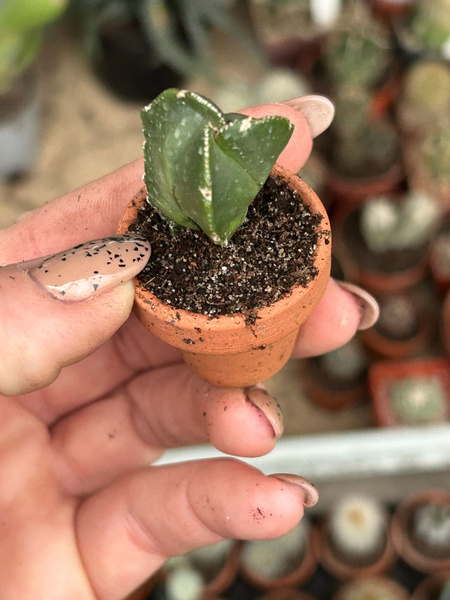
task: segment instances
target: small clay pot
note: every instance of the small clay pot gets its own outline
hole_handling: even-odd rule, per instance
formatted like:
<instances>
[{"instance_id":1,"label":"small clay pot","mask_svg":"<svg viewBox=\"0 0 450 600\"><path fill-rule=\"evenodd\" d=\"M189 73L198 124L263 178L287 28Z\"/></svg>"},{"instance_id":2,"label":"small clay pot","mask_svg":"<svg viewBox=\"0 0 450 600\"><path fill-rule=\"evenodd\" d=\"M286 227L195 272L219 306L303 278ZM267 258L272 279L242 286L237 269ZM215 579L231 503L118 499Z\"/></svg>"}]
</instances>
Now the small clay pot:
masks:
<instances>
[{"instance_id":1,"label":"small clay pot","mask_svg":"<svg viewBox=\"0 0 450 600\"><path fill-rule=\"evenodd\" d=\"M429 257L429 266L432 278L438 292L444 297L450 288L450 271L448 268L448 261L446 257L448 253L446 249L447 247L447 238L450 238L450 220L446 219L442 226L440 227L430 244Z\"/></svg>"},{"instance_id":2,"label":"small clay pot","mask_svg":"<svg viewBox=\"0 0 450 600\"><path fill-rule=\"evenodd\" d=\"M305 592L295 589L289 589L280 589L275 592L265 595L259 600L314 600L314 598L310 595Z\"/></svg>"},{"instance_id":3,"label":"small clay pot","mask_svg":"<svg viewBox=\"0 0 450 600\"><path fill-rule=\"evenodd\" d=\"M408 497L400 503L394 513L391 523L391 531L393 543L400 557L408 564L415 569L423 573L432 574L450 570L450 553L444 556L433 555L428 552L426 548L419 546L418 542L414 540L411 534L411 523L414 515L419 508L428 504L433 503L442 504L450 508L450 493L444 490L434 489L419 492Z\"/></svg>"},{"instance_id":4,"label":"small clay pot","mask_svg":"<svg viewBox=\"0 0 450 600\"><path fill-rule=\"evenodd\" d=\"M299 286L292 288L292 292L275 303L259 310L255 324L251 327L247 324L244 315L235 313L214 318L182 310L164 303L153 294L144 290L136 280L135 311L139 319L158 337L181 350L185 361L203 379L222 387L232 387L249 386L265 380L280 370L291 355L299 327L311 314L325 292L331 268L331 244L329 219L321 202L311 188L297 176L279 166L275 166L271 175L282 177L295 189L313 214L320 213L323 217L320 228L323 233L318 240L315 262L318 272L316 278L305 288ZM118 226L118 233L126 233L146 198L146 192L144 188L130 203Z\"/></svg>"},{"instance_id":5,"label":"small clay pot","mask_svg":"<svg viewBox=\"0 0 450 600\"><path fill-rule=\"evenodd\" d=\"M447 411L442 420L448 420L450 412L450 362L444 358L438 357L436 358L420 358L405 360L390 360L378 361L371 365L368 378L371 401L375 420L378 426L385 427L403 425L398 420L390 405L389 398L389 387L392 383L409 376L432 376L440 380L447 394Z\"/></svg>"},{"instance_id":6,"label":"small clay pot","mask_svg":"<svg viewBox=\"0 0 450 600\"><path fill-rule=\"evenodd\" d=\"M260 573L246 565L242 559L240 562L240 572L243 579L248 583L259 590L268 591L273 591L274 595L285 588L297 588L307 581L313 574L317 567L319 558L318 553L319 548L318 531L315 525L309 524L308 538L302 555L298 557L299 561L298 565L291 571L285 575L277 578L269 578L264 576Z\"/></svg>"},{"instance_id":7,"label":"small clay pot","mask_svg":"<svg viewBox=\"0 0 450 600\"><path fill-rule=\"evenodd\" d=\"M408 591L399 583L395 580L385 576L381 576L377 577L366 577L350 581L341 586L331 600L346 600L349 598L359 597L357 591L367 584L371 584L372 583L377 586L382 586L383 591L386 591L382 597L388 597L392 600L409 600L410 597ZM377 597L375 594L373 597Z\"/></svg>"},{"instance_id":8,"label":"small clay pot","mask_svg":"<svg viewBox=\"0 0 450 600\"><path fill-rule=\"evenodd\" d=\"M394 564L397 558L397 554L392 543L389 527L389 518L386 513L386 535L385 544L381 552L368 562L353 563L341 556L331 544L326 519L323 520L319 528L320 536L320 561L323 567L332 575L338 579L344 581L381 575L388 572Z\"/></svg>"},{"instance_id":9,"label":"small clay pot","mask_svg":"<svg viewBox=\"0 0 450 600\"><path fill-rule=\"evenodd\" d=\"M442 340L447 356L450 356L450 291L447 293L442 306L441 320L442 324Z\"/></svg>"},{"instance_id":10,"label":"small clay pot","mask_svg":"<svg viewBox=\"0 0 450 600\"><path fill-rule=\"evenodd\" d=\"M450 581L450 572L441 572L427 577L421 581L414 591L411 597L411 600L437 600L444 584Z\"/></svg>"},{"instance_id":11,"label":"small clay pot","mask_svg":"<svg viewBox=\"0 0 450 600\"><path fill-rule=\"evenodd\" d=\"M370 0L375 13L384 19L389 22L394 18L407 15L411 10L415 0Z\"/></svg>"},{"instance_id":12,"label":"small clay pot","mask_svg":"<svg viewBox=\"0 0 450 600\"><path fill-rule=\"evenodd\" d=\"M380 319L374 326L366 330L360 332L360 338L369 353L375 358L384 358L401 359L416 356L424 349L431 337L433 330L430 313L417 301L414 302L416 310L417 320L417 328L407 337L399 338L395 338L391 336L381 328L383 309L383 298L378 298L380 307ZM414 295L412 298L410 291L406 296L407 301L414 300Z\"/></svg>"}]
</instances>

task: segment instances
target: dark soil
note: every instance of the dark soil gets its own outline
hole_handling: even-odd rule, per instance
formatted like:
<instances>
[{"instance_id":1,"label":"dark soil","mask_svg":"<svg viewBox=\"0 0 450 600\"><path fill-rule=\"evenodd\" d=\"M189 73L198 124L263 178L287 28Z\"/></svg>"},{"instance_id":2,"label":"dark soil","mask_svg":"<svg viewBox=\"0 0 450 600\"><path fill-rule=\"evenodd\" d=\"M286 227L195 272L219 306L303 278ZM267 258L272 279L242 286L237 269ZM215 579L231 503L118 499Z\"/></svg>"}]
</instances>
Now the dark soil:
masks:
<instances>
[{"instance_id":1,"label":"dark soil","mask_svg":"<svg viewBox=\"0 0 450 600\"><path fill-rule=\"evenodd\" d=\"M400 272L411 267L424 258L427 251L427 246L423 245L419 247L399 250L391 249L383 253L375 253L368 248L362 236L359 225L360 214L358 210L349 216L344 225L343 232L343 236L352 255L359 265L372 271L383 273L393 273Z\"/></svg>"},{"instance_id":2,"label":"dark soil","mask_svg":"<svg viewBox=\"0 0 450 600\"><path fill-rule=\"evenodd\" d=\"M239 313L245 314L250 321L254 320L258 309L271 304L290 293L292 286L299 285L305 288L317 275L318 271L314 263L318 237L326 234L325 243L329 243L329 232L321 232L319 228L322 216L318 214L311 214L296 192L292 191L283 180L269 177L250 207L245 221L235 233L227 246L219 246L211 242L207 236L201 232L184 229L175 237L171 233L168 225L150 205L144 205L128 231L147 237L152 247L152 256L147 266L139 275L140 284L159 298L174 307L211 316Z\"/></svg>"}]
</instances>

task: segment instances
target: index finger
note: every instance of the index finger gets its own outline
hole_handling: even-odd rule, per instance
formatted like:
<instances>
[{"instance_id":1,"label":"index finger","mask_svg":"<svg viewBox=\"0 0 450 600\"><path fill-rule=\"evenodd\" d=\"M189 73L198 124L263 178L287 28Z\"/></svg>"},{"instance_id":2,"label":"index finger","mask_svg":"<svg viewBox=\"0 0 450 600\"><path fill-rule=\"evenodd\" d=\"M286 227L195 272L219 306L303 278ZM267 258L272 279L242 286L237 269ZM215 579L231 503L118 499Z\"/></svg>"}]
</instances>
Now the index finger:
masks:
<instances>
[{"instance_id":1,"label":"index finger","mask_svg":"<svg viewBox=\"0 0 450 600\"><path fill-rule=\"evenodd\" d=\"M142 178L144 170L143 159L139 159L111 173L22 216L17 223L0 233L0 266L51 254L86 241L106 237L115 233L117 225L127 205L143 186ZM251 116L258 117L273 115L286 116L294 126L294 132L287 146L281 155L278 162L290 170L298 170L309 155L312 145L312 139L307 120L299 110L282 104L271 104L253 107L242 111Z\"/></svg>"}]
</instances>

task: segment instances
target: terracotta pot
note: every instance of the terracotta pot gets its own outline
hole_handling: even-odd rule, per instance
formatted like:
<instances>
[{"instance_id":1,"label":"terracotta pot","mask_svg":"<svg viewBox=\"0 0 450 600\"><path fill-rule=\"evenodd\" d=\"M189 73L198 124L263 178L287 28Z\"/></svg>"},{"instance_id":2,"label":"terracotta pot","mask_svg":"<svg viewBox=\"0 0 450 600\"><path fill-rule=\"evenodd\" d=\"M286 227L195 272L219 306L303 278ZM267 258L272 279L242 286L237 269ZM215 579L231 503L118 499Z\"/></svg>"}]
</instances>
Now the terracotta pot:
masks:
<instances>
[{"instance_id":1,"label":"terracotta pot","mask_svg":"<svg viewBox=\"0 0 450 600\"><path fill-rule=\"evenodd\" d=\"M381 552L369 562L365 563L351 563L336 551L330 540L326 519L323 520L319 528L320 534L320 561L323 567L332 575L338 579L343 581L381 575L388 572L394 564L397 558L397 554L392 543L391 536L389 529L389 518L386 512L386 537L385 544Z\"/></svg>"},{"instance_id":2,"label":"terracotta pot","mask_svg":"<svg viewBox=\"0 0 450 600\"><path fill-rule=\"evenodd\" d=\"M383 427L405 425L399 421L390 404L389 397L389 386L403 378L424 376L438 379L447 393L447 405L446 412L438 422L449 420L450 412L450 364L448 360L439 357L437 358L430 358L403 360L389 360L376 362L369 368L369 388L375 420L378 426Z\"/></svg>"},{"instance_id":3,"label":"terracotta pot","mask_svg":"<svg viewBox=\"0 0 450 600\"><path fill-rule=\"evenodd\" d=\"M258 311L258 317L254 326L249 327L242 314L225 315L215 318L174 308L160 301L156 296L145 290L136 281L135 311L140 320L158 337L181 350L186 363L200 376L214 384L224 387L249 386L265 380L280 370L290 357L299 327L314 310L326 289L331 267L331 254L330 225L324 207L312 189L298 177L277 165L271 174L282 177L297 190L302 199L312 212L322 214L321 232L328 232L318 240L315 263L319 271L317 277L305 288L299 286L292 288L292 293L277 302ZM126 233L129 225L135 218L146 197L146 193L143 189L130 203L118 227L118 233Z\"/></svg>"},{"instance_id":4,"label":"terracotta pot","mask_svg":"<svg viewBox=\"0 0 450 600\"><path fill-rule=\"evenodd\" d=\"M370 0L375 13L389 22L394 18L406 15L410 12L414 3L414 0Z\"/></svg>"},{"instance_id":5,"label":"terracotta pot","mask_svg":"<svg viewBox=\"0 0 450 600\"><path fill-rule=\"evenodd\" d=\"M397 263L397 270L393 266L399 255L393 250L377 256L370 252L361 236L358 222L359 216L358 206L341 213L333 221L333 233L334 247L345 267L346 272L352 282L357 284L376 295L390 294L400 292L410 288L424 279L428 271L428 244L412 250L410 256L406 257ZM388 271L380 261L389 267Z\"/></svg>"},{"instance_id":6,"label":"terracotta pot","mask_svg":"<svg viewBox=\"0 0 450 600\"><path fill-rule=\"evenodd\" d=\"M280 589L273 593L268 594L263 596L260 600L314 600L314 598L305 592L299 590L293 589Z\"/></svg>"},{"instance_id":7,"label":"terracotta pot","mask_svg":"<svg viewBox=\"0 0 450 600\"><path fill-rule=\"evenodd\" d=\"M447 293L443 303L442 310L441 318L442 324L442 340L447 356L450 356L450 291Z\"/></svg>"},{"instance_id":8,"label":"terracotta pot","mask_svg":"<svg viewBox=\"0 0 450 600\"><path fill-rule=\"evenodd\" d=\"M429 266L432 278L435 285L440 294L444 297L450 288L450 284L449 253L447 239L450 239L450 220L447 218L437 232L430 244L429 257Z\"/></svg>"},{"instance_id":9,"label":"terracotta pot","mask_svg":"<svg viewBox=\"0 0 450 600\"><path fill-rule=\"evenodd\" d=\"M427 577L421 581L414 591L411 597L411 600L435 600L439 599L439 595L445 583L450 582L450 572L442 572Z\"/></svg>"},{"instance_id":10,"label":"terracotta pot","mask_svg":"<svg viewBox=\"0 0 450 600\"><path fill-rule=\"evenodd\" d=\"M231 548L222 567L211 577L205 576L205 584L202 596L202 600L213 600L226 591L231 586L237 575L239 567L240 542L235 542Z\"/></svg>"},{"instance_id":11,"label":"terracotta pot","mask_svg":"<svg viewBox=\"0 0 450 600\"><path fill-rule=\"evenodd\" d=\"M380 319L374 326L366 330L360 332L360 338L370 354L375 358L384 358L401 359L416 356L423 350L430 339L433 331L431 316L429 312L423 306L416 302L417 328L410 336L400 339L396 339L386 333L381 329L381 325L383 310L383 298L378 298L380 307ZM407 299L415 300L408 291Z\"/></svg>"},{"instance_id":12,"label":"terracotta pot","mask_svg":"<svg viewBox=\"0 0 450 600\"><path fill-rule=\"evenodd\" d=\"M324 375L317 363L320 357L309 358L299 362L302 384L307 397L316 405L330 411L338 411L361 402L367 395L368 390L367 385L367 379L364 375L353 380L342 382L334 382L334 384Z\"/></svg>"},{"instance_id":13,"label":"terracotta pot","mask_svg":"<svg viewBox=\"0 0 450 600\"><path fill-rule=\"evenodd\" d=\"M408 591L403 586L393 579L386 577L378 576L380 577L375 577L363 578L351 581L343 585L334 596L332 600L346 600L349 598L359 597L357 592L361 587L371 583L378 586L382 586L384 593L381 597L388 597L392 600L409 600L410 597ZM376 595L370 596L366 596L376 598Z\"/></svg>"},{"instance_id":14,"label":"terracotta pot","mask_svg":"<svg viewBox=\"0 0 450 600\"><path fill-rule=\"evenodd\" d=\"M300 563L290 572L282 577L274 578L265 577L258 572L249 568L241 559L240 564L240 571L242 578L254 587L260 590L274 591L283 590L286 588L295 588L301 585L305 582L312 576L316 569L318 564L318 553L319 546L318 537L318 530L314 525L310 525L310 529L308 533L308 538L303 555L299 557Z\"/></svg>"},{"instance_id":15,"label":"terracotta pot","mask_svg":"<svg viewBox=\"0 0 450 600\"><path fill-rule=\"evenodd\" d=\"M443 556L432 555L414 539L411 533L411 522L416 511L421 507L431 503L443 504L450 509L450 494L448 491L436 489L419 492L408 497L398 506L394 513L391 524L391 529L393 542L400 557L408 564L415 569L421 572L431 574L450 570L450 552Z\"/></svg>"}]
</instances>

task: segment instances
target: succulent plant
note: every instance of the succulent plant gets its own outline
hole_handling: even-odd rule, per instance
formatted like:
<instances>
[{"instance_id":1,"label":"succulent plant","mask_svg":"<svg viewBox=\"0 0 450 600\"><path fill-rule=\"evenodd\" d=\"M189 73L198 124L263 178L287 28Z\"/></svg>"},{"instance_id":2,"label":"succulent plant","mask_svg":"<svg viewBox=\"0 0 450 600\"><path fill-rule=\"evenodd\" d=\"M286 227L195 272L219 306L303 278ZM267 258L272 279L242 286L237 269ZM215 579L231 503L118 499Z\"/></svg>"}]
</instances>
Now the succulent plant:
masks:
<instances>
[{"instance_id":1,"label":"succulent plant","mask_svg":"<svg viewBox=\"0 0 450 600\"><path fill-rule=\"evenodd\" d=\"M420 60L407 71L399 104L399 108L413 126L429 128L430 121L434 122L439 121L450 111L450 66L442 61Z\"/></svg>"},{"instance_id":2,"label":"succulent plant","mask_svg":"<svg viewBox=\"0 0 450 600\"><path fill-rule=\"evenodd\" d=\"M292 133L292 127L288 120L277 116L255 119L238 114L223 114L220 109L207 99L195 93L176 89L167 89L141 112L145 139L144 148L145 172L144 179L148 194L148 201L170 224L174 232L180 227L203 230L215 244L226 245L231 236L244 220L249 206L267 178L280 153L287 143Z\"/></svg>"},{"instance_id":3,"label":"succulent plant","mask_svg":"<svg viewBox=\"0 0 450 600\"><path fill-rule=\"evenodd\" d=\"M212 579L220 570L223 566L234 543L232 540L224 540L224 541L208 546L193 550L184 555L185 559L191 567L199 571L205 581Z\"/></svg>"},{"instance_id":4,"label":"succulent plant","mask_svg":"<svg viewBox=\"0 0 450 600\"><path fill-rule=\"evenodd\" d=\"M425 137L422 144L421 148L424 164L427 171L432 178L437 181L450 181L450 123L443 121L435 129L431 129Z\"/></svg>"},{"instance_id":5,"label":"succulent plant","mask_svg":"<svg viewBox=\"0 0 450 600\"><path fill-rule=\"evenodd\" d=\"M366 578L356 579L345 584L339 588L337 593L332 600L407 600L409 596L404 588L399 585L395 580L384 577L368 577Z\"/></svg>"},{"instance_id":6,"label":"succulent plant","mask_svg":"<svg viewBox=\"0 0 450 600\"><path fill-rule=\"evenodd\" d=\"M245 542L242 549L241 562L247 570L257 574L261 577L272 579L283 577L288 574L299 565L304 554L309 534L309 524L304 517L300 524L287 534L276 539Z\"/></svg>"},{"instance_id":7,"label":"succulent plant","mask_svg":"<svg viewBox=\"0 0 450 600\"><path fill-rule=\"evenodd\" d=\"M360 225L361 233L367 245L372 252L379 253L408 248L416 248L428 242L437 224L440 213L436 200L426 192L413 191L408 193L402 200L396 201L386 196L375 197L366 202L361 208L360 219Z\"/></svg>"},{"instance_id":8,"label":"succulent plant","mask_svg":"<svg viewBox=\"0 0 450 600\"><path fill-rule=\"evenodd\" d=\"M418 311L412 299L408 296L404 294L393 294L379 300L380 308L380 316L376 325L377 329L390 338L396 340L404 340L409 338L417 332L419 327L419 322Z\"/></svg>"},{"instance_id":9,"label":"succulent plant","mask_svg":"<svg viewBox=\"0 0 450 600\"><path fill-rule=\"evenodd\" d=\"M368 6L361 2L351 2L344 9L337 24L331 33L327 41L324 52L325 67L333 83L339 85L351 83L369 88L380 78L389 63L390 47L388 31L373 17Z\"/></svg>"},{"instance_id":10,"label":"succulent plant","mask_svg":"<svg viewBox=\"0 0 450 600\"><path fill-rule=\"evenodd\" d=\"M450 600L450 579L446 582L445 582L440 592L438 600Z\"/></svg>"},{"instance_id":11,"label":"succulent plant","mask_svg":"<svg viewBox=\"0 0 450 600\"><path fill-rule=\"evenodd\" d=\"M435 0L427 2L417 2L409 26L409 36L423 47L432 51L437 51L447 58L450 57L450 4L448 0Z\"/></svg>"},{"instance_id":12,"label":"succulent plant","mask_svg":"<svg viewBox=\"0 0 450 600\"><path fill-rule=\"evenodd\" d=\"M422 545L434 556L450 556L450 505L435 502L431 502L417 508L413 516L412 526L414 539Z\"/></svg>"},{"instance_id":13,"label":"succulent plant","mask_svg":"<svg viewBox=\"0 0 450 600\"><path fill-rule=\"evenodd\" d=\"M47 26L61 16L68 4L68 0L4 0L0 5L0 94L9 90L16 79L30 67L39 55L43 40L44 31Z\"/></svg>"},{"instance_id":14,"label":"succulent plant","mask_svg":"<svg viewBox=\"0 0 450 600\"><path fill-rule=\"evenodd\" d=\"M401 424L407 425L438 422L446 418L447 408L447 397L445 388L437 378L417 375L412 375L391 382L388 391L389 401L396 419Z\"/></svg>"},{"instance_id":15,"label":"succulent plant","mask_svg":"<svg viewBox=\"0 0 450 600\"><path fill-rule=\"evenodd\" d=\"M328 524L328 531L332 546L339 555L351 561L358 561L369 560L380 553L384 546L386 538L386 521L385 512L381 504L373 498L361 495L349 495L340 498L329 513Z\"/></svg>"},{"instance_id":16,"label":"succulent plant","mask_svg":"<svg viewBox=\"0 0 450 600\"><path fill-rule=\"evenodd\" d=\"M319 357L320 364L325 371L334 378L345 381L350 381L360 378L366 370L368 362L361 343L357 338L352 338L351 340L339 348L324 354Z\"/></svg>"},{"instance_id":17,"label":"succulent plant","mask_svg":"<svg viewBox=\"0 0 450 600\"><path fill-rule=\"evenodd\" d=\"M204 581L199 572L187 565L178 564L178 566L168 571L164 586L165 590L165 596L166 600L200 600L202 596L204 585Z\"/></svg>"}]
</instances>

